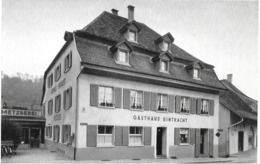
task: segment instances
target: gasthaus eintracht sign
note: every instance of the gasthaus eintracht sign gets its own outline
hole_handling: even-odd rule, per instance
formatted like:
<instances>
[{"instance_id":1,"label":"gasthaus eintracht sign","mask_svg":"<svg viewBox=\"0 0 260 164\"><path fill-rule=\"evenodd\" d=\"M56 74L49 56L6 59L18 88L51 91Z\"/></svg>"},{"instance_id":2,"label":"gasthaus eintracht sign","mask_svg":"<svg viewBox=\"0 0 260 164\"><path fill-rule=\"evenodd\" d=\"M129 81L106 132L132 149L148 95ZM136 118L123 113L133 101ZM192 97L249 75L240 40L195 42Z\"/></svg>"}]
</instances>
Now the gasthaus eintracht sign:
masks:
<instances>
[{"instance_id":1,"label":"gasthaus eintracht sign","mask_svg":"<svg viewBox=\"0 0 260 164\"><path fill-rule=\"evenodd\" d=\"M40 116L41 112L40 114L40 111L23 110L8 109L2 109L1 111L1 115L4 116L18 116L31 117L35 117Z\"/></svg>"},{"instance_id":2,"label":"gasthaus eintracht sign","mask_svg":"<svg viewBox=\"0 0 260 164\"><path fill-rule=\"evenodd\" d=\"M188 120L187 118L183 118L169 117L152 116L138 115L133 115L133 120L144 121L156 121L161 122L159 121L168 122L187 122Z\"/></svg>"}]
</instances>

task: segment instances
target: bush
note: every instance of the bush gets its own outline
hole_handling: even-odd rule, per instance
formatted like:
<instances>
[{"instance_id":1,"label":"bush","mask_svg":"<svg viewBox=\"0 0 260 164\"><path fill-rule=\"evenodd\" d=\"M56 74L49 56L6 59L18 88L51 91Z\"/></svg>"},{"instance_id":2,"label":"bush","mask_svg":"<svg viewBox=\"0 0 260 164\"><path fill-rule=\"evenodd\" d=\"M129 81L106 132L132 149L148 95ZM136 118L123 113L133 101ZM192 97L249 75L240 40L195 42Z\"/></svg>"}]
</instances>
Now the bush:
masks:
<instances>
[{"instance_id":1,"label":"bush","mask_svg":"<svg viewBox=\"0 0 260 164\"><path fill-rule=\"evenodd\" d=\"M22 134L22 129L19 124L18 124L7 119L2 117L1 124L1 141L5 141L9 140L14 142L14 149L16 149L20 143L21 141L20 142L20 137Z\"/></svg>"}]
</instances>

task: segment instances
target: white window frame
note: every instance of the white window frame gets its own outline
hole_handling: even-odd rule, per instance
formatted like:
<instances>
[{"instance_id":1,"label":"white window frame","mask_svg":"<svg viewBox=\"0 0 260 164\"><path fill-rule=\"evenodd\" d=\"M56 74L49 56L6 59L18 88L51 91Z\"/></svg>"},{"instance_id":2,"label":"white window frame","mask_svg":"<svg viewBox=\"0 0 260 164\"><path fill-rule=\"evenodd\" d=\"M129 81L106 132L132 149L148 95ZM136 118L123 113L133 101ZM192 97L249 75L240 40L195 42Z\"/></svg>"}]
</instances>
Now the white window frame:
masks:
<instances>
[{"instance_id":1,"label":"white window frame","mask_svg":"<svg viewBox=\"0 0 260 164\"><path fill-rule=\"evenodd\" d=\"M190 138L190 129L188 128L180 128L179 138L180 142L180 145L189 145L190 143L189 144ZM181 135L183 135L183 133L180 132L183 130L187 130L188 134L187 135L187 142L183 143L182 143L181 139ZM184 135L185 135L186 134L184 134Z\"/></svg>"},{"instance_id":2,"label":"white window frame","mask_svg":"<svg viewBox=\"0 0 260 164\"><path fill-rule=\"evenodd\" d=\"M64 60L64 71L65 73L68 72L72 65L72 61L71 63L72 57L72 51L70 51L66 56Z\"/></svg>"},{"instance_id":3,"label":"white window frame","mask_svg":"<svg viewBox=\"0 0 260 164\"><path fill-rule=\"evenodd\" d=\"M118 48L116 58L116 63L125 65L129 66L129 51ZM126 58L125 62L119 60L120 56L119 57L120 53L121 52L125 53L125 60Z\"/></svg>"},{"instance_id":4,"label":"white window frame","mask_svg":"<svg viewBox=\"0 0 260 164\"><path fill-rule=\"evenodd\" d=\"M111 125L98 125L97 128L97 137L96 139L97 143L97 147L114 147L115 145L115 138L114 140L115 134L115 126ZM111 143L99 143L98 140L99 137L104 137L104 139L107 137L111 137L111 141L112 139ZM105 133L103 134L104 133L99 134L99 128L100 126L104 126L105 128ZM106 134L106 127L112 127L112 134Z\"/></svg>"},{"instance_id":5,"label":"white window frame","mask_svg":"<svg viewBox=\"0 0 260 164\"><path fill-rule=\"evenodd\" d=\"M191 99L188 97L181 97L180 109L180 113L185 114L190 114L190 109L191 111L190 107ZM183 112L182 109L183 106L185 108L186 106L186 111L188 112Z\"/></svg>"},{"instance_id":6,"label":"white window frame","mask_svg":"<svg viewBox=\"0 0 260 164\"><path fill-rule=\"evenodd\" d=\"M55 112L58 113L61 109L61 94L59 94L55 97ZM58 97L60 97L59 100L59 109L56 109L57 107L57 101Z\"/></svg>"},{"instance_id":7,"label":"white window frame","mask_svg":"<svg viewBox=\"0 0 260 164\"><path fill-rule=\"evenodd\" d=\"M53 73L51 73L48 77L48 86L49 88L52 87L53 83Z\"/></svg>"},{"instance_id":8,"label":"white window frame","mask_svg":"<svg viewBox=\"0 0 260 164\"><path fill-rule=\"evenodd\" d=\"M56 67L55 72L55 81L58 81L60 79L61 75L61 64L60 64Z\"/></svg>"},{"instance_id":9,"label":"white window frame","mask_svg":"<svg viewBox=\"0 0 260 164\"><path fill-rule=\"evenodd\" d=\"M133 42L137 42L138 38L137 40L137 32L133 30L129 30L128 35L128 41ZM133 41L130 37L130 33L134 33L135 35L135 37Z\"/></svg>"},{"instance_id":10,"label":"white window frame","mask_svg":"<svg viewBox=\"0 0 260 164\"><path fill-rule=\"evenodd\" d=\"M143 96L143 91L135 90L131 90L130 93L130 108L133 110L138 110L143 111L144 107L144 102L143 104L144 101L144 97L143 99L144 94ZM132 93L135 92L134 94L136 95L134 97L137 102L138 100L137 101L138 97L138 94L141 94L141 99L142 97L141 104L141 109L140 106L134 105L134 108L132 104L133 104L132 101Z\"/></svg>"},{"instance_id":11,"label":"white window frame","mask_svg":"<svg viewBox=\"0 0 260 164\"><path fill-rule=\"evenodd\" d=\"M144 146L144 128L139 126L130 126L129 129L129 144L128 142L129 146ZM141 143L131 143L130 140L131 137L141 137ZM136 128L141 128L141 134L136 134ZM135 134L131 134L131 132L130 128L135 128Z\"/></svg>"},{"instance_id":12,"label":"white window frame","mask_svg":"<svg viewBox=\"0 0 260 164\"><path fill-rule=\"evenodd\" d=\"M200 80L200 69L196 68L193 68L193 78L199 80ZM194 75L196 75L195 72L196 70L197 72L197 77Z\"/></svg>"},{"instance_id":13,"label":"white window frame","mask_svg":"<svg viewBox=\"0 0 260 164\"><path fill-rule=\"evenodd\" d=\"M115 97L115 92L114 87L108 86L104 86L100 85L99 87L98 85L98 107L107 108L115 108L115 103L114 105ZM113 106L101 105L100 100L101 100L99 96L100 96L100 89L101 87L104 88L104 98L102 103L106 103L107 97L106 90L107 88L111 88L112 90L112 102L109 104L113 104L111 105Z\"/></svg>"},{"instance_id":14,"label":"white window frame","mask_svg":"<svg viewBox=\"0 0 260 164\"><path fill-rule=\"evenodd\" d=\"M209 113L209 100L203 99L201 101L201 114L204 115L208 115ZM207 106L207 109L204 109L205 106ZM205 112L205 113L204 114L204 112Z\"/></svg>"},{"instance_id":15,"label":"white window frame","mask_svg":"<svg viewBox=\"0 0 260 164\"><path fill-rule=\"evenodd\" d=\"M160 62L160 70L159 68L160 72L169 73L169 61L161 59ZM166 68L166 70L163 70L162 67L163 69L162 64L163 63L165 62L166 66L165 64Z\"/></svg>"},{"instance_id":16,"label":"white window frame","mask_svg":"<svg viewBox=\"0 0 260 164\"><path fill-rule=\"evenodd\" d=\"M73 95L72 91L72 87L69 88L64 91L65 93L63 99L63 103L64 107L63 107L65 110L71 108L72 106L72 95ZM67 96L68 98L69 103L71 99L71 104L68 104L68 107L67 104ZM71 89L71 94L69 94L69 90Z\"/></svg>"},{"instance_id":17,"label":"white window frame","mask_svg":"<svg viewBox=\"0 0 260 164\"><path fill-rule=\"evenodd\" d=\"M48 115L52 115L53 111L53 99L52 99L48 101ZM50 106L50 104L51 104L51 105ZM50 108L51 108L51 109L50 110Z\"/></svg>"},{"instance_id":18,"label":"white window frame","mask_svg":"<svg viewBox=\"0 0 260 164\"><path fill-rule=\"evenodd\" d=\"M163 94L159 93L157 95L157 111L160 112L168 112L169 97L167 94ZM163 97L166 97L166 108L159 108L159 105L162 104L163 104ZM167 109L165 110L159 110L161 109Z\"/></svg>"}]
</instances>

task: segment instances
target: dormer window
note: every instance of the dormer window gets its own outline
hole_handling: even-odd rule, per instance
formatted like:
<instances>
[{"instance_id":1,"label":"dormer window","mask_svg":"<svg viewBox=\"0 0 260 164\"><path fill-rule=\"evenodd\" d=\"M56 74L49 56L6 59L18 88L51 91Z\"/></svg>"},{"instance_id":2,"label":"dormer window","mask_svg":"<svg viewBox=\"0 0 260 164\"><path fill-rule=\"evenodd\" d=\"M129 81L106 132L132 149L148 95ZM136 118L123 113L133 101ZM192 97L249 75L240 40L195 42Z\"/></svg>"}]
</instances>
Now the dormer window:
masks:
<instances>
[{"instance_id":1,"label":"dormer window","mask_svg":"<svg viewBox=\"0 0 260 164\"><path fill-rule=\"evenodd\" d=\"M130 29L129 34L129 41L136 42L137 42L137 33L135 31L131 31Z\"/></svg>"},{"instance_id":2,"label":"dormer window","mask_svg":"<svg viewBox=\"0 0 260 164\"><path fill-rule=\"evenodd\" d=\"M166 42L164 42L164 45L166 52L167 50L170 51L170 43Z\"/></svg>"},{"instance_id":3,"label":"dormer window","mask_svg":"<svg viewBox=\"0 0 260 164\"><path fill-rule=\"evenodd\" d=\"M200 70L196 68L194 68L193 71L193 78L196 79L200 79Z\"/></svg>"},{"instance_id":4,"label":"dormer window","mask_svg":"<svg viewBox=\"0 0 260 164\"><path fill-rule=\"evenodd\" d=\"M193 79L197 80L201 80L201 72L203 68L204 70L204 64L200 61L197 61L193 62L185 67L185 68Z\"/></svg>"},{"instance_id":5,"label":"dormer window","mask_svg":"<svg viewBox=\"0 0 260 164\"><path fill-rule=\"evenodd\" d=\"M118 49L117 57L117 61L118 63L129 64L129 53L126 51Z\"/></svg>"},{"instance_id":6,"label":"dormer window","mask_svg":"<svg viewBox=\"0 0 260 164\"><path fill-rule=\"evenodd\" d=\"M171 43L173 43L174 39L170 33L168 33L160 37L154 41L158 46L161 50L162 51L169 51L170 53L171 49Z\"/></svg>"},{"instance_id":7,"label":"dormer window","mask_svg":"<svg viewBox=\"0 0 260 164\"><path fill-rule=\"evenodd\" d=\"M161 60L160 65L160 71L164 72L168 72L169 70L169 62L165 60Z\"/></svg>"}]
</instances>

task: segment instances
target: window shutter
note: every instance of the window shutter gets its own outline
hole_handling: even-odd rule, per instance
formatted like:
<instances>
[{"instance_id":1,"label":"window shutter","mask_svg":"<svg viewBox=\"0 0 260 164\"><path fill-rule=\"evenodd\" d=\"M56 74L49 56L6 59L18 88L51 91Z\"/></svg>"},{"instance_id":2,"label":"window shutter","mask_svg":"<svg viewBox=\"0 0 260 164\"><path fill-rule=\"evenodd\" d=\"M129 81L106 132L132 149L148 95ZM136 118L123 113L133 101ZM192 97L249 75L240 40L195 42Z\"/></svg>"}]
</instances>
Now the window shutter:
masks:
<instances>
[{"instance_id":1,"label":"window shutter","mask_svg":"<svg viewBox=\"0 0 260 164\"><path fill-rule=\"evenodd\" d=\"M175 145L179 145L180 143L180 136L179 138L180 134L180 128L175 128L174 133L174 141Z\"/></svg>"},{"instance_id":2,"label":"window shutter","mask_svg":"<svg viewBox=\"0 0 260 164\"><path fill-rule=\"evenodd\" d=\"M201 102L202 100L201 99L197 99L197 114L201 114Z\"/></svg>"},{"instance_id":3,"label":"window shutter","mask_svg":"<svg viewBox=\"0 0 260 164\"><path fill-rule=\"evenodd\" d=\"M64 143L64 139L65 131L64 132L65 128L65 125L62 125L62 143Z\"/></svg>"},{"instance_id":4,"label":"window shutter","mask_svg":"<svg viewBox=\"0 0 260 164\"><path fill-rule=\"evenodd\" d=\"M116 126L115 129L115 146L123 146L123 127L121 126Z\"/></svg>"},{"instance_id":5,"label":"window shutter","mask_svg":"<svg viewBox=\"0 0 260 164\"><path fill-rule=\"evenodd\" d=\"M124 128L123 126L123 146L128 146L129 140L129 127L125 126Z\"/></svg>"},{"instance_id":6,"label":"window shutter","mask_svg":"<svg viewBox=\"0 0 260 164\"><path fill-rule=\"evenodd\" d=\"M150 106L150 101L151 93L149 92L144 92L144 110L149 110Z\"/></svg>"},{"instance_id":7,"label":"window shutter","mask_svg":"<svg viewBox=\"0 0 260 164\"><path fill-rule=\"evenodd\" d=\"M69 57L69 69L72 65L72 52L70 52Z\"/></svg>"},{"instance_id":8,"label":"window shutter","mask_svg":"<svg viewBox=\"0 0 260 164\"><path fill-rule=\"evenodd\" d=\"M88 125L87 128L87 146L90 147L95 147L97 143L97 125Z\"/></svg>"},{"instance_id":9,"label":"window shutter","mask_svg":"<svg viewBox=\"0 0 260 164\"><path fill-rule=\"evenodd\" d=\"M157 107L157 93L151 93L151 104L150 102L151 106L150 110L152 111L156 111Z\"/></svg>"},{"instance_id":10,"label":"window shutter","mask_svg":"<svg viewBox=\"0 0 260 164\"><path fill-rule=\"evenodd\" d=\"M144 145L146 145L150 146L151 144L152 130L152 128L150 127L144 127Z\"/></svg>"},{"instance_id":11,"label":"window shutter","mask_svg":"<svg viewBox=\"0 0 260 164\"><path fill-rule=\"evenodd\" d=\"M126 109L130 109L130 90L128 89L123 89L123 108Z\"/></svg>"},{"instance_id":12,"label":"window shutter","mask_svg":"<svg viewBox=\"0 0 260 164\"><path fill-rule=\"evenodd\" d=\"M63 108L66 109L66 89L63 93Z\"/></svg>"},{"instance_id":13,"label":"window shutter","mask_svg":"<svg viewBox=\"0 0 260 164\"><path fill-rule=\"evenodd\" d=\"M69 90L69 97L70 95L69 100L69 109L72 105L72 86Z\"/></svg>"},{"instance_id":14,"label":"window shutter","mask_svg":"<svg viewBox=\"0 0 260 164\"><path fill-rule=\"evenodd\" d=\"M98 85L92 84L90 84L90 105L93 106L98 106Z\"/></svg>"},{"instance_id":15,"label":"window shutter","mask_svg":"<svg viewBox=\"0 0 260 164\"><path fill-rule=\"evenodd\" d=\"M195 134L195 130L196 129L192 128L190 130L190 144L193 145L195 144L195 136L196 138Z\"/></svg>"},{"instance_id":16,"label":"window shutter","mask_svg":"<svg viewBox=\"0 0 260 164\"><path fill-rule=\"evenodd\" d=\"M209 156L212 157L213 157L213 148L214 134L214 129L209 129Z\"/></svg>"},{"instance_id":17,"label":"window shutter","mask_svg":"<svg viewBox=\"0 0 260 164\"><path fill-rule=\"evenodd\" d=\"M182 96L176 96L176 106L175 111L176 113L180 113L181 97Z\"/></svg>"},{"instance_id":18,"label":"window shutter","mask_svg":"<svg viewBox=\"0 0 260 164\"><path fill-rule=\"evenodd\" d=\"M173 95L169 95L169 107L168 111L171 113L173 113L175 110L175 96Z\"/></svg>"},{"instance_id":19,"label":"window shutter","mask_svg":"<svg viewBox=\"0 0 260 164\"><path fill-rule=\"evenodd\" d=\"M58 142L59 142L60 136L60 126L57 126L58 132L57 138L58 136L57 141Z\"/></svg>"},{"instance_id":20,"label":"window shutter","mask_svg":"<svg viewBox=\"0 0 260 164\"><path fill-rule=\"evenodd\" d=\"M191 98L191 114L196 114L196 98Z\"/></svg>"},{"instance_id":21,"label":"window shutter","mask_svg":"<svg viewBox=\"0 0 260 164\"><path fill-rule=\"evenodd\" d=\"M114 99L115 103L115 107L117 108L121 108L122 96L122 89L120 88L115 88L115 101Z\"/></svg>"},{"instance_id":22,"label":"window shutter","mask_svg":"<svg viewBox=\"0 0 260 164\"><path fill-rule=\"evenodd\" d=\"M196 134L195 141L195 157L199 157L200 153L200 129L196 129L195 132L196 133L195 136Z\"/></svg>"},{"instance_id":23,"label":"window shutter","mask_svg":"<svg viewBox=\"0 0 260 164\"><path fill-rule=\"evenodd\" d=\"M52 137L52 126L50 126L50 137Z\"/></svg>"},{"instance_id":24,"label":"window shutter","mask_svg":"<svg viewBox=\"0 0 260 164\"><path fill-rule=\"evenodd\" d=\"M209 111L209 115L212 116L214 115L214 100L209 100L209 105L210 103L209 107L210 105Z\"/></svg>"}]
</instances>

